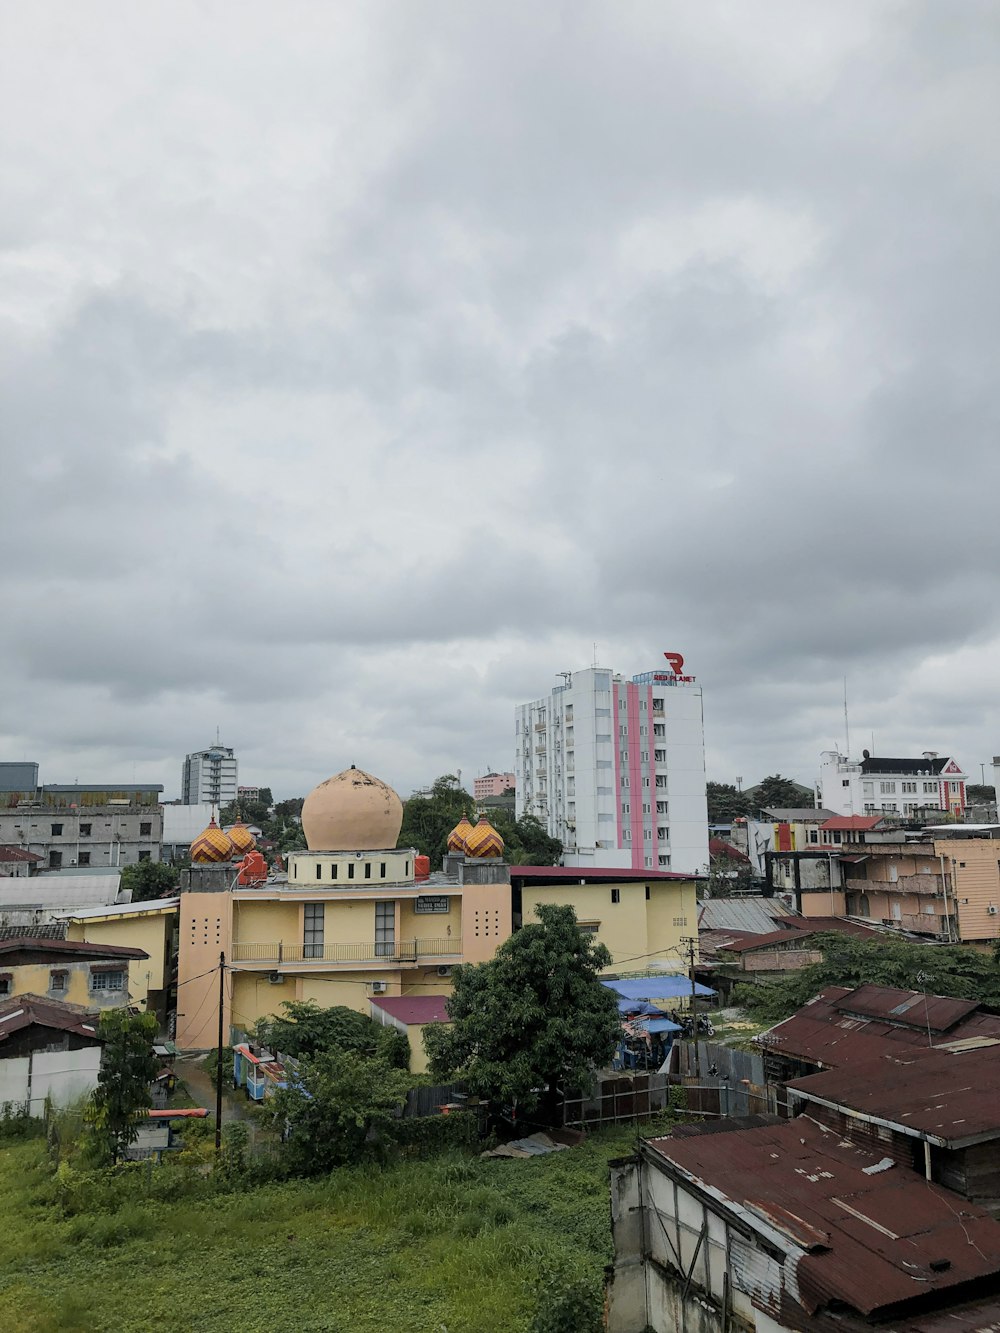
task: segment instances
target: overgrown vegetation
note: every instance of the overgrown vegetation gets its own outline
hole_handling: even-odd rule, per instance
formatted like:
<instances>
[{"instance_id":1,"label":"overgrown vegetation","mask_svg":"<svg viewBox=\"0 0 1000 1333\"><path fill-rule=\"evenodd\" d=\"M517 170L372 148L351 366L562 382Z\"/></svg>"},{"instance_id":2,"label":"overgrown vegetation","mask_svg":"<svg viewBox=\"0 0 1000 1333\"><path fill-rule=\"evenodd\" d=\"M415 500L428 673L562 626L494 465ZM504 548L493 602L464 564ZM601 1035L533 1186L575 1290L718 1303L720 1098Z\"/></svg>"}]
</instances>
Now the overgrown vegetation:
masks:
<instances>
[{"instance_id":1,"label":"overgrown vegetation","mask_svg":"<svg viewBox=\"0 0 1000 1333\"><path fill-rule=\"evenodd\" d=\"M832 932L815 936L814 947L822 951L823 960L779 980L737 987L733 999L761 1021L777 1022L794 1012L825 987L833 985L853 988L868 983L978 1000L993 1006L1000 1006L1000 966L995 955L981 953L964 946L925 946L883 936L871 941Z\"/></svg>"},{"instance_id":2,"label":"overgrown vegetation","mask_svg":"<svg viewBox=\"0 0 1000 1333\"><path fill-rule=\"evenodd\" d=\"M413 846L430 858L432 868L439 868L445 854L448 836L464 815L475 821L475 800L454 775L447 774L435 779L428 796L414 796L405 802L401 829L397 844L400 848ZM516 821L509 813L498 810L490 813L490 819L504 840L506 859L513 864L529 864L552 865L557 863L563 849L560 841L551 837L537 818L527 815Z\"/></svg>"},{"instance_id":3,"label":"overgrown vegetation","mask_svg":"<svg viewBox=\"0 0 1000 1333\"><path fill-rule=\"evenodd\" d=\"M154 1013L131 1014L125 1009L104 1010L100 1017L99 1030L104 1046L98 1082L84 1113L88 1126L86 1142L89 1155L98 1164L117 1163L135 1139L152 1103L150 1085L157 1072L157 1064L153 1051L159 1021Z\"/></svg>"},{"instance_id":4,"label":"overgrown vegetation","mask_svg":"<svg viewBox=\"0 0 1000 1333\"><path fill-rule=\"evenodd\" d=\"M311 1001L286 1001L282 1003L283 1016L272 1015L259 1021L255 1031L255 1038L270 1049L297 1058L311 1057L324 1052L347 1052L382 1060L393 1069L408 1069L410 1057L408 1037L397 1029L377 1022L368 1016L343 1006L323 1008Z\"/></svg>"},{"instance_id":5,"label":"overgrown vegetation","mask_svg":"<svg viewBox=\"0 0 1000 1333\"><path fill-rule=\"evenodd\" d=\"M439 1330L455 1333L588 1333L598 1326L602 1267L610 1260L608 1160L628 1153L635 1138L631 1127L598 1135L575 1150L523 1161L486 1161L453 1151L425 1160L342 1168L321 1179L263 1183L255 1160L245 1174L236 1142L230 1179L176 1166L125 1165L97 1173L64 1164L54 1175L43 1139L0 1147L0 1225L6 1240L0 1256L0 1327L7 1333L138 1333L157 1327L229 1333L230 1329L381 1333L388 1329ZM642 1128L645 1135L664 1133L668 1121Z\"/></svg>"}]
</instances>

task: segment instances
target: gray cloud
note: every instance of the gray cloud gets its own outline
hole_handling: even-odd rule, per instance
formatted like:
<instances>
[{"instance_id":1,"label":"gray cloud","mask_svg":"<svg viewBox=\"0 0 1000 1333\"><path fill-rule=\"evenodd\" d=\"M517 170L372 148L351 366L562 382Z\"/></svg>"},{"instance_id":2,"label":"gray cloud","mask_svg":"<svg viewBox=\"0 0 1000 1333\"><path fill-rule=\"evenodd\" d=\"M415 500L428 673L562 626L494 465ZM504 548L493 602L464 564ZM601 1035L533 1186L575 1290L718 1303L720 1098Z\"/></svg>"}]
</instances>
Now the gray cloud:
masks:
<instances>
[{"instance_id":1,"label":"gray cloud","mask_svg":"<svg viewBox=\"0 0 1000 1333\"><path fill-rule=\"evenodd\" d=\"M48 781L126 771L175 791L181 755L221 730L242 755L244 775L291 794L353 761L408 789L442 771L510 763L512 706L593 657L631 673L680 648L704 684L710 776L813 775L819 750L841 740L843 677L848 675L853 729L892 750L952 750L972 772L997 748L998 542L994 511L1000 265L996 261L999 80L995 7L771 1L767 6L435 5L244 6L238 26L194 3L128 13L110 0L76 16L44 2L10 20L15 56L0 89L0 147L7 165L0 227L0 476L3 480L0 755L38 757Z\"/></svg>"}]
</instances>

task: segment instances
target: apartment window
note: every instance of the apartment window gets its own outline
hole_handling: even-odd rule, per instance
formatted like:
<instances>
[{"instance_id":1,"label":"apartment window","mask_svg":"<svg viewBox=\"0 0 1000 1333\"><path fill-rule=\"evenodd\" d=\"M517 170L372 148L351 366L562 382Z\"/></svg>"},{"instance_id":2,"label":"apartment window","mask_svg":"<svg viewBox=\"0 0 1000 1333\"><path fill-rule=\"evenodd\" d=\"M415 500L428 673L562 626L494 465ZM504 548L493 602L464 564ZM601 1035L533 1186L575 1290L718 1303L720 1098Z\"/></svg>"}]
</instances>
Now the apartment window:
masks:
<instances>
[{"instance_id":1,"label":"apartment window","mask_svg":"<svg viewBox=\"0 0 1000 1333\"><path fill-rule=\"evenodd\" d=\"M881 794L895 794L896 790L896 783L893 781L880 781L880 790Z\"/></svg>"},{"instance_id":2,"label":"apartment window","mask_svg":"<svg viewBox=\"0 0 1000 1333\"><path fill-rule=\"evenodd\" d=\"M895 803L883 803L881 808L884 813L891 813L896 811L897 807Z\"/></svg>"},{"instance_id":3,"label":"apartment window","mask_svg":"<svg viewBox=\"0 0 1000 1333\"><path fill-rule=\"evenodd\" d=\"M660 841L665 841L669 840L669 828L665 826L659 826L657 832L659 842Z\"/></svg>"},{"instance_id":4,"label":"apartment window","mask_svg":"<svg viewBox=\"0 0 1000 1333\"><path fill-rule=\"evenodd\" d=\"M620 736L627 736L628 732L628 728L626 724L621 724L619 730Z\"/></svg>"},{"instance_id":5,"label":"apartment window","mask_svg":"<svg viewBox=\"0 0 1000 1333\"><path fill-rule=\"evenodd\" d=\"M377 902L375 906L375 952L377 957L391 957L395 950L395 901L386 902Z\"/></svg>"},{"instance_id":6,"label":"apartment window","mask_svg":"<svg viewBox=\"0 0 1000 1333\"><path fill-rule=\"evenodd\" d=\"M652 829L645 828L643 835L644 841L652 841Z\"/></svg>"},{"instance_id":7,"label":"apartment window","mask_svg":"<svg viewBox=\"0 0 1000 1333\"><path fill-rule=\"evenodd\" d=\"M914 781L904 781L901 785L901 791L905 794L915 794L917 791L917 783Z\"/></svg>"},{"instance_id":8,"label":"apartment window","mask_svg":"<svg viewBox=\"0 0 1000 1333\"><path fill-rule=\"evenodd\" d=\"M812 844L817 844L819 840L818 831L812 828L809 832L809 842Z\"/></svg>"},{"instance_id":9,"label":"apartment window","mask_svg":"<svg viewBox=\"0 0 1000 1333\"><path fill-rule=\"evenodd\" d=\"M668 814L668 802L659 800L656 803L656 812L659 814Z\"/></svg>"},{"instance_id":10,"label":"apartment window","mask_svg":"<svg viewBox=\"0 0 1000 1333\"><path fill-rule=\"evenodd\" d=\"M627 762L629 757L627 749L621 752L621 759Z\"/></svg>"},{"instance_id":11,"label":"apartment window","mask_svg":"<svg viewBox=\"0 0 1000 1333\"><path fill-rule=\"evenodd\" d=\"M842 788L849 788L850 784L850 779L842 780Z\"/></svg>"},{"instance_id":12,"label":"apartment window","mask_svg":"<svg viewBox=\"0 0 1000 1333\"><path fill-rule=\"evenodd\" d=\"M63 832L63 823L51 823L51 836L61 836Z\"/></svg>"},{"instance_id":13,"label":"apartment window","mask_svg":"<svg viewBox=\"0 0 1000 1333\"><path fill-rule=\"evenodd\" d=\"M49 854L49 869L58 869L62 867L62 852L53 850Z\"/></svg>"},{"instance_id":14,"label":"apartment window","mask_svg":"<svg viewBox=\"0 0 1000 1333\"><path fill-rule=\"evenodd\" d=\"M65 992L67 981L67 973L64 971L51 971L50 976L49 989L51 993L58 993Z\"/></svg>"},{"instance_id":15,"label":"apartment window","mask_svg":"<svg viewBox=\"0 0 1000 1333\"><path fill-rule=\"evenodd\" d=\"M658 856L658 863L661 868L668 868L670 864L670 859L669 855L661 855Z\"/></svg>"},{"instance_id":16,"label":"apartment window","mask_svg":"<svg viewBox=\"0 0 1000 1333\"><path fill-rule=\"evenodd\" d=\"M371 878L371 863L365 861L364 868L364 878L369 879Z\"/></svg>"},{"instance_id":17,"label":"apartment window","mask_svg":"<svg viewBox=\"0 0 1000 1333\"><path fill-rule=\"evenodd\" d=\"M650 886L647 884L645 887L645 897L646 901L649 901L651 897L651 893Z\"/></svg>"},{"instance_id":18,"label":"apartment window","mask_svg":"<svg viewBox=\"0 0 1000 1333\"><path fill-rule=\"evenodd\" d=\"M6 996L10 994L12 986L12 974L4 974L0 976L0 996Z\"/></svg>"},{"instance_id":19,"label":"apartment window","mask_svg":"<svg viewBox=\"0 0 1000 1333\"><path fill-rule=\"evenodd\" d=\"M653 703L653 712L663 712L664 701L662 697L656 697L654 696L652 701Z\"/></svg>"},{"instance_id":20,"label":"apartment window","mask_svg":"<svg viewBox=\"0 0 1000 1333\"><path fill-rule=\"evenodd\" d=\"M318 862L315 866L315 879L320 880L322 876L322 864Z\"/></svg>"},{"instance_id":21,"label":"apartment window","mask_svg":"<svg viewBox=\"0 0 1000 1333\"><path fill-rule=\"evenodd\" d=\"M91 836L92 824L88 822L86 823L81 823L79 827L79 836L82 838Z\"/></svg>"},{"instance_id":22,"label":"apartment window","mask_svg":"<svg viewBox=\"0 0 1000 1333\"><path fill-rule=\"evenodd\" d=\"M649 754L648 750L642 750L640 753L640 761L643 763L648 763L649 758Z\"/></svg>"},{"instance_id":23,"label":"apartment window","mask_svg":"<svg viewBox=\"0 0 1000 1333\"><path fill-rule=\"evenodd\" d=\"M937 794L937 784L933 782L923 782L923 788L924 794Z\"/></svg>"},{"instance_id":24,"label":"apartment window","mask_svg":"<svg viewBox=\"0 0 1000 1333\"><path fill-rule=\"evenodd\" d=\"M642 811L645 815L651 813L651 808L649 803L644 803L642 807Z\"/></svg>"},{"instance_id":25,"label":"apartment window","mask_svg":"<svg viewBox=\"0 0 1000 1333\"><path fill-rule=\"evenodd\" d=\"M304 909L304 948L303 952L304 958L322 958L324 950L324 904L305 904Z\"/></svg>"},{"instance_id":26,"label":"apartment window","mask_svg":"<svg viewBox=\"0 0 1000 1333\"><path fill-rule=\"evenodd\" d=\"M90 974L90 991L102 991L119 992L124 990L125 986L124 978L125 974L121 971L95 971Z\"/></svg>"},{"instance_id":27,"label":"apartment window","mask_svg":"<svg viewBox=\"0 0 1000 1333\"><path fill-rule=\"evenodd\" d=\"M867 815L873 815L877 813L876 806L873 804L867 804L867 802L864 806L864 813Z\"/></svg>"},{"instance_id":28,"label":"apartment window","mask_svg":"<svg viewBox=\"0 0 1000 1333\"><path fill-rule=\"evenodd\" d=\"M650 856L645 857L645 868L652 868L652 864L653 864L651 855Z\"/></svg>"},{"instance_id":29,"label":"apartment window","mask_svg":"<svg viewBox=\"0 0 1000 1333\"><path fill-rule=\"evenodd\" d=\"M628 775L623 775L621 779L621 786L626 789L630 784ZM600 761L598 761L598 766L600 766Z\"/></svg>"},{"instance_id":30,"label":"apartment window","mask_svg":"<svg viewBox=\"0 0 1000 1333\"><path fill-rule=\"evenodd\" d=\"M665 789L667 785L667 780L665 775L657 775L655 783L656 787L661 789Z\"/></svg>"},{"instance_id":31,"label":"apartment window","mask_svg":"<svg viewBox=\"0 0 1000 1333\"><path fill-rule=\"evenodd\" d=\"M871 782L863 782L862 786L863 788L863 796L869 797L874 795L874 784Z\"/></svg>"},{"instance_id":32,"label":"apartment window","mask_svg":"<svg viewBox=\"0 0 1000 1333\"><path fill-rule=\"evenodd\" d=\"M597 707L599 708L595 708L595 717L610 717L610 708Z\"/></svg>"},{"instance_id":33,"label":"apartment window","mask_svg":"<svg viewBox=\"0 0 1000 1333\"><path fill-rule=\"evenodd\" d=\"M331 865L331 879L335 881L338 877L339 866L337 862L333 862Z\"/></svg>"},{"instance_id":34,"label":"apartment window","mask_svg":"<svg viewBox=\"0 0 1000 1333\"><path fill-rule=\"evenodd\" d=\"M648 725L644 724L639 727L640 736L644 736L648 735Z\"/></svg>"},{"instance_id":35,"label":"apartment window","mask_svg":"<svg viewBox=\"0 0 1000 1333\"><path fill-rule=\"evenodd\" d=\"M622 842L631 842L631 832L628 828L622 830Z\"/></svg>"},{"instance_id":36,"label":"apartment window","mask_svg":"<svg viewBox=\"0 0 1000 1333\"><path fill-rule=\"evenodd\" d=\"M151 832L152 826L151 821L140 821L139 831L140 837L147 837L151 836Z\"/></svg>"},{"instance_id":37,"label":"apartment window","mask_svg":"<svg viewBox=\"0 0 1000 1333\"><path fill-rule=\"evenodd\" d=\"M148 850L142 850L138 852L137 858L138 862L146 862L151 860L151 852Z\"/></svg>"},{"instance_id":38,"label":"apartment window","mask_svg":"<svg viewBox=\"0 0 1000 1333\"><path fill-rule=\"evenodd\" d=\"M599 928L599 923L587 922L578 922L578 929L583 936L594 937L598 934Z\"/></svg>"},{"instance_id":39,"label":"apartment window","mask_svg":"<svg viewBox=\"0 0 1000 1333\"><path fill-rule=\"evenodd\" d=\"M349 880L355 877L355 862L348 862L347 867Z\"/></svg>"},{"instance_id":40,"label":"apartment window","mask_svg":"<svg viewBox=\"0 0 1000 1333\"><path fill-rule=\"evenodd\" d=\"M623 802L621 808L623 814L627 814L630 813L630 804L627 802Z\"/></svg>"},{"instance_id":41,"label":"apartment window","mask_svg":"<svg viewBox=\"0 0 1000 1333\"><path fill-rule=\"evenodd\" d=\"M386 863L382 862L380 865L380 878L384 879L386 876Z\"/></svg>"},{"instance_id":42,"label":"apartment window","mask_svg":"<svg viewBox=\"0 0 1000 1333\"><path fill-rule=\"evenodd\" d=\"M643 788L649 788L650 784L649 776L643 778Z\"/></svg>"},{"instance_id":43,"label":"apartment window","mask_svg":"<svg viewBox=\"0 0 1000 1333\"><path fill-rule=\"evenodd\" d=\"M661 763L666 761L666 754L664 749L657 749L654 753L654 761Z\"/></svg>"},{"instance_id":44,"label":"apartment window","mask_svg":"<svg viewBox=\"0 0 1000 1333\"><path fill-rule=\"evenodd\" d=\"M78 863L81 867L88 866L91 864L91 852L79 852Z\"/></svg>"},{"instance_id":45,"label":"apartment window","mask_svg":"<svg viewBox=\"0 0 1000 1333\"><path fill-rule=\"evenodd\" d=\"M953 794L957 794L960 789L960 784L957 782L950 782L949 784L950 792Z\"/></svg>"},{"instance_id":46,"label":"apartment window","mask_svg":"<svg viewBox=\"0 0 1000 1333\"><path fill-rule=\"evenodd\" d=\"M611 900L612 904L620 904L620 890L614 887L611 891Z\"/></svg>"}]
</instances>

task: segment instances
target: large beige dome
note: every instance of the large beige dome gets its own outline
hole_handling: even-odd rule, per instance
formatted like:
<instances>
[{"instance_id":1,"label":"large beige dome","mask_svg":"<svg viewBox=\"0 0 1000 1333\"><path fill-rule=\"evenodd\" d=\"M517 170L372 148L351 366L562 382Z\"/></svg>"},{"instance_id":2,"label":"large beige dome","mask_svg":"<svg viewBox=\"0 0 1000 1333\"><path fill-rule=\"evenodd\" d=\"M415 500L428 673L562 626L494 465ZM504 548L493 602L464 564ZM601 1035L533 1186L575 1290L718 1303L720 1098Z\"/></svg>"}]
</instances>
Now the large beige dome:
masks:
<instances>
[{"instance_id":1,"label":"large beige dome","mask_svg":"<svg viewBox=\"0 0 1000 1333\"><path fill-rule=\"evenodd\" d=\"M402 803L394 790L377 778L353 766L318 785L305 800L300 816L309 851L349 851L395 849L402 821Z\"/></svg>"}]
</instances>

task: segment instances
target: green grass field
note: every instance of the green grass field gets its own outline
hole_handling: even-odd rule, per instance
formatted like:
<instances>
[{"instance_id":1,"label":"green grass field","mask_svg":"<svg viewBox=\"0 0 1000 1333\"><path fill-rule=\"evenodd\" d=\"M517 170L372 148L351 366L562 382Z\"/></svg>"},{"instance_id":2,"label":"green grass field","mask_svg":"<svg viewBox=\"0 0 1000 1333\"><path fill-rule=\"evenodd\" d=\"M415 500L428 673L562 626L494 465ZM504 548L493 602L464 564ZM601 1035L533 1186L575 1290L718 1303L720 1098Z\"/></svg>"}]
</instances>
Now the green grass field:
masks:
<instances>
[{"instance_id":1,"label":"green grass field","mask_svg":"<svg viewBox=\"0 0 1000 1333\"><path fill-rule=\"evenodd\" d=\"M202 1198L176 1197L185 1176L169 1167L139 1172L120 1207L97 1193L69 1203L50 1170L41 1139L0 1147L0 1327L9 1333L175 1330L324 1330L330 1333L525 1333L531 1326L541 1274L590 1278L597 1284L610 1255L608 1160L629 1152L635 1134L629 1130L598 1134L582 1147L538 1159L485 1161L455 1153L390 1166L343 1169L322 1180L274 1184Z\"/></svg>"}]
</instances>

